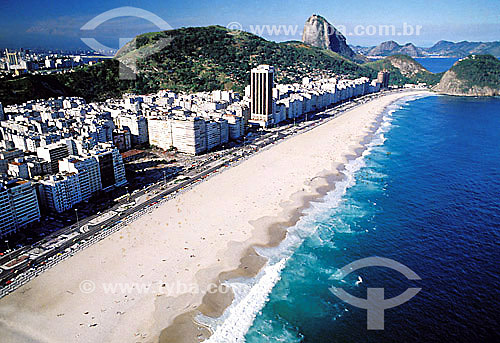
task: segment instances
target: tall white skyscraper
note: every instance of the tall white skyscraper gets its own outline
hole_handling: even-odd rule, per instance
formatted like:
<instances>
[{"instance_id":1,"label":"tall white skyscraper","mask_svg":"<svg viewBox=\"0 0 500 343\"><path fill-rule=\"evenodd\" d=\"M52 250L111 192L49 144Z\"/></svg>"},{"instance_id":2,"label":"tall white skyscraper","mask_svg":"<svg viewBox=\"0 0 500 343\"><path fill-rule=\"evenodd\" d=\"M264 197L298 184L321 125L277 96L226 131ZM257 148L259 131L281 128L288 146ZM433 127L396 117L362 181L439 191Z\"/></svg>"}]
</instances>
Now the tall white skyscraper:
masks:
<instances>
[{"instance_id":1,"label":"tall white skyscraper","mask_svg":"<svg viewBox=\"0 0 500 343\"><path fill-rule=\"evenodd\" d=\"M275 107L272 94L274 85L274 67L267 65L259 65L259 66L251 70L251 82L250 86L251 100L251 122L255 122L264 127L266 127L273 124L274 107Z\"/></svg>"}]
</instances>

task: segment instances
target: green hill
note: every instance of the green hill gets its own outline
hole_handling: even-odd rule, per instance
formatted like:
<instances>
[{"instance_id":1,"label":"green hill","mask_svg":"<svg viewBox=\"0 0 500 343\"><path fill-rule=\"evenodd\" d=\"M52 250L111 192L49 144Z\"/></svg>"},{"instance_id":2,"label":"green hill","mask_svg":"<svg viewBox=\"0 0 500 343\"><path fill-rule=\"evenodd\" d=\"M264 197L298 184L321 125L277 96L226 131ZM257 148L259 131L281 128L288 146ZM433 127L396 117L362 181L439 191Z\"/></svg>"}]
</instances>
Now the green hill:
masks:
<instances>
[{"instance_id":1,"label":"green hill","mask_svg":"<svg viewBox=\"0 0 500 343\"><path fill-rule=\"evenodd\" d=\"M390 84L401 85L410 82L425 82L426 78L433 79L433 74L424 70L414 75L402 73L395 62L396 58L416 62L407 56L392 56L383 60L365 64L358 64L329 50L319 48L295 41L279 43L269 41L247 32L233 32L221 26L187 28L143 34L136 37L119 51L113 60L107 60L92 66L78 67L75 71L50 75L27 75L0 81L0 101L5 104L18 103L32 99L63 95L82 96L88 101L98 101L113 97L118 97L125 92L148 93L164 89L185 92L207 91L219 89L230 89L241 92L248 83L251 68L260 64L269 64L275 67L277 83L299 82L303 76L322 76L327 71L353 78L363 76L374 79L380 69L387 69L392 72ZM119 75L119 61L138 73L135 80L120 80Z\"/></svg>"},{"instance_id":2,"label":"green hill","mask_svg":"<svg viewBox=\"0 0 500 343\"><path fill-rule=\"evenodd\" d=\"M450 70L446 72L439 83L434 89L439 92L454 95L477 96L489 96L500 95L500 60L491 55L471 55L456 62Z\"/></svg>"},{"instance_id":3,"label":"green hill","mask_svg":"<svg viewBox=\"0 0 500 343\"><path fill-rule=\"evenodd\" d=\"M439 73L435 74L430 72L419 63L412 58L406 55L402 55L394 55L372 62L367 63L364 65L377 70L387 70L391 72L392 83L400 85L408 83L421 82L429 85L433 85L437 84L444 73Z\"/></svg>"},{"instance_id":4,"label":"green hill","mask_svg":"<svg viewBox=\"0 0 500 343\"><path fill-rule=\"evenodd\" d=\"M275 67L277 82L281 83L298 81L306 75L319 74L325 70L352 76L373 76L373 70L359 65L335 53L298 42L275 43L246 32L235 33L219 26L185 28L169 31L144 34L136 37L116 54L116 58L134 69L132 61L138 58L137 70L141 75L142 83L139 88L153 91L159 88L167 88L186 92L220 89L232 89L240 91L248 84L250 69L260 64L269 64ZM165 47L162 40L169 42Z\"/></svg>"},{"instance_id":5,"label":"green hill","mask_svg":"<svg viewBox=\"0 0 500 343\"><path fill-rule=\"evenodd\" d=\"M135 82L126 80L119 80L119 62L115 60L106 60L91 66L82 66L73 71L60 74L38 75L29 74L13 77L8 77L0 80L0 102L6 105L25 102L34 99L44 99L52 97L65 96L79 96L84 98L88 101L103 100L112 97L118 97L127 91L134 89Z\"/></svg>"},{"instance_id":6,"label":"green hill","mask_svg":"<svg viewBox=\"0 0 500 343\"><path fill-rule=\"evenodd\" d=\"M30 99L47 98L55 96L67 95L71 94L71 90L60 83L57 78L51 75L27 75L29 76L15 77L8 77L0 79L0 101L5 105L19 102L23 102Z\"/></svg>"}]
</instances>

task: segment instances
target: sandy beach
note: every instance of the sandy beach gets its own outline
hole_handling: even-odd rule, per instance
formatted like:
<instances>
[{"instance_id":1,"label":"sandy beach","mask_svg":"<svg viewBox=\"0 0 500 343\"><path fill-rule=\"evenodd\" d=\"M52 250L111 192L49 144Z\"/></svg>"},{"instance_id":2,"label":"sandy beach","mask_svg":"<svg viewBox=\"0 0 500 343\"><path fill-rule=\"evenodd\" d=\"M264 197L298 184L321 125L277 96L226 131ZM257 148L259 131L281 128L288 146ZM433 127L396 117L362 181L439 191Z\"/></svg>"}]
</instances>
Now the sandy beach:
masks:
<instances>
[{"instance_id":1,"label":"sandy beach","mask_svg":"<svg viewBox=\"0 0 500 343\"><path fill-rule=\"evenodd\" d=\"M220 316L232 299L231 291L219 286L220 281L237 276L254 276L267 261L254 252L252 245L277 245L286 236L286 228L294 224L311 201L319 198L334 187L335 181L342 177L342 165L351 157L361 152L363 142L376 127L381 113L386 106L402 97L427 93L422 90L387 95L364 104L309 131L286 140L213 177L176 197L117 232L59 264L0 300L0 341L6 342L193 342L202 340L210 335L209 329L195 326L192 317L200 312L209 316Z\"/></svg>"}]
</instances>

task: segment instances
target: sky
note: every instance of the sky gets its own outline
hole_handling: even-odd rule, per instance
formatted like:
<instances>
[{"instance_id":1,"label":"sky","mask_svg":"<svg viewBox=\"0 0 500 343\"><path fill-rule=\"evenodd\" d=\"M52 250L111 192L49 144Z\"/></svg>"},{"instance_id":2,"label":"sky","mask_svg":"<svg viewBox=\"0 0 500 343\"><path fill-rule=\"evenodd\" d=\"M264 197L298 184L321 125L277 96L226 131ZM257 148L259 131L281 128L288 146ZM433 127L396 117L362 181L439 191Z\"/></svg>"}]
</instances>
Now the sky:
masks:
<instances>
[{"instance_id":1,"label":"sky","mask_svg":"<svg viewBox=\"0 0 500 343\"><path fill-rule=\"evenodd\" d=\"M174 28L194 26L220 25L234 29L242 29L274 41L300 40L304 23L311 14L320 14L346 35L348 43L353 45L372 46L388 40L394 40L401 44L411 42L418 46L428 47L440 40L461 41L489 41L500 40L500 0L452 0L386 1L358 0L354 1L320 0L283 1L261 0L130 1L110 0L67 0L63 1L25 0L21 1L0 0L0 48L22 48L74 49L88 47L80 38L93 38L103 46L116 49L128 39L144 32L159 31L158 26L146 19L130 16L147 11L152 14L147 18L161 19L161 26ZM89 30L81 30L82 26L100 14L123 6L128 6L140 9L129 12L123 10L115 13L128 15L106 20Z\"/></svg>"}]
</instances>

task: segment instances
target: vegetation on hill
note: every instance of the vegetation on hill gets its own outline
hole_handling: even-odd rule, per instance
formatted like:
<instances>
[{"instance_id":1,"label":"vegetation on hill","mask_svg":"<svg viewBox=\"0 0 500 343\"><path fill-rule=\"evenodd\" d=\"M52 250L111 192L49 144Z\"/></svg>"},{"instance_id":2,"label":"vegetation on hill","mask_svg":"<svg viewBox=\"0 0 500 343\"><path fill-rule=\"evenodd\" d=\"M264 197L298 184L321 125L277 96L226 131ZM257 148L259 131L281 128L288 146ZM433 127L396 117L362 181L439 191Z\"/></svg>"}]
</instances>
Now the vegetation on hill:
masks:
<instances>
[{"instance_id":1,"label":"vegetation on hill","mask_svg":"<svg viewBox=\"0 0 500 343\"><path fill-rule=\"evenodd\" d=\"M71 91L59 83L57 79L50 75L25 75L27 76L13 77L5 77L0 80L0 102L5 105L24 102L31 99L46 98L56 96L67 95L71 93Z\"/></svg>"},{"instance_id":2,"label":"vegetation on hill","mask_svg":"<svg viewBox=\"0 0 500 343\"><path fill-rule=\"evenodd\" d=\"M302 77L327 70L336 73L354 76L373 76L373 71L357 64L335 53L298 42L275 43L246 32L232 32L220 26L208 26L210 27L187 28L140 35L119 51L116 57L131 67L129 55L143 56L142 51L147 51L148 56L139 60L137 64L138 71L142 74L141 83L138 88L152 91L163 88L189 92L219 89L232 89L241 91L248 82L251 68L260 64L269 64L274 66L276 71L276 81L281 83L299 81ZM151 53L163 38L170 43L155 52Z\"/></svg>"},{"instance_id":3,"label":"vegetation on hill","mask_svg":"<svg viewBox=\"0 0 500 343\"><path fill-rule=\"evenodd\" d=\"M60 84L74 91L74 95L84 97L82 98L93 100L102 100L121 96L121 94L130 90L135 86L135 82L130 80L119 80L119 62L115 60L105 60L100 63L90 66L83 66L70 73L58 74L56 77Z\"/></svg>"},{"instance_id":4,"label":"vegetation on hill","mask_svg":"<svg viewBox=\"0 0 500 343\"><path fill-rule=\"evenodd\" d=\"M396 59L412 66L417 63L407 56L393 56L379 61L363 64L358 64L332 51L315 47L296 41L278 43L269 41L247 32L233 32L221 26L187 28L143 34L136 37L119 51L113 60L107 60L91 66L80 67L70 72L48 75L27 75L0 81L0 101L6 104L19 103L32 99L63 95L84 97L88 101L98 101L113 97L117 97L126 92L144 94L164 89L186 92L209 91L219 89L230 89L241 92L248 83L251 68L260 64L269 64L275 67L275 78L278 83L299 82L302 77L338 74L353 78L363 76L375 78L379 70L386 69L391 71L390 85L402 85L409 82L426 82L434 85L438 76L427 71L420 66L423 70L415 74L405 74L400 71L401 63L394 63ZM135 80L120 80L119 75L119 61L138 73Z\"/></svg>"},{"instance_id":5,"label":"vegetation on hill","mask_svg":"<svg viewBox=\"0 0 500 343\"><path fill-rule=\"evenodd\" d=\"M421 83L425 83L431 86L437 84L440 80L443 74L444 73L432 73L427 70L419 63L412 58L406 55L393 55L382 59L364 64L364 65L377 70L388 70L391 74L391 83L398 85L403 85L407 83L412 83L416 82Z\"/></svg>"},{"instance_id":6,"label":"vegetation on hill","mask_svg":"<svg viewBox=\"0 0 500 343\"><path fill-rule=\"evenodd\" d=\"M469 87L477 86L480 87L488 87L498 89L500 89L500 60L491 55L472 55L457 62L451 69L459 79L464 81L464 86Z\"/></svg>"},{"instance_id":7,"label":"vegetation on hill","mask_svg":"<svg viewBox=\"0 0 500 343\"><path fill-rule=\"evenodd\" d=\"M62 96L79 96L84 98L88 101L103 100L113 97L118 97L125 92L135 89L135 82L127 80L119 80L119 62L115 60L106 60L91 66L85 66L79 67L72 71L58 74L40 75L29 74L5 78L0 81L0 101L5 105L24 102L34 99L41 99Z\"/></svg>"},{"instance_id":8,"label":"vegetation on hill","mask_svg":"<svg viewBox=\"0 0 500 343\"><path fill-rule=\"evenodd\" d=\"M450 70L446 72L439 83L434 89L440 92L455 95L480 96L489 96L500 95L500 60L491 55L471 55L466 58L457 61Z\"/></svg>"}]
</instances>

